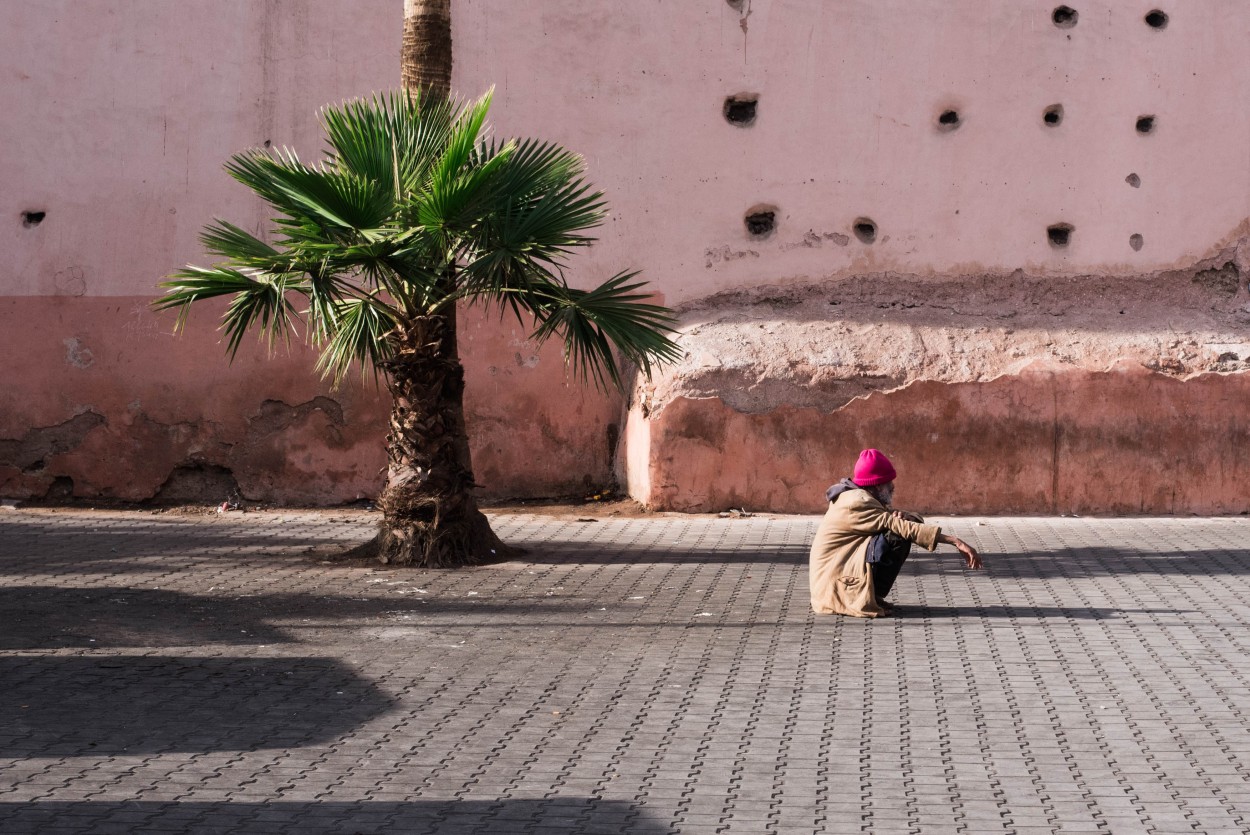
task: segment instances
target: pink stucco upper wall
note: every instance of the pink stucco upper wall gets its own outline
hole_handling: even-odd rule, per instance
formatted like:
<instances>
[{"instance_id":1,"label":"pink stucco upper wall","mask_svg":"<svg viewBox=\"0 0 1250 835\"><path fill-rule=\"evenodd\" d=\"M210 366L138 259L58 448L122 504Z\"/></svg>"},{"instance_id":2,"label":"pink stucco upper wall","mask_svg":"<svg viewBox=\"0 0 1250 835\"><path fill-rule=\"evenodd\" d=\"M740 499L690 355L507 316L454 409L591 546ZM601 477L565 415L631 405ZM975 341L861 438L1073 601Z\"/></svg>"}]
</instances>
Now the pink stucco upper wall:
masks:
<instances>
[{"instance_id":1,"label":"pink stucco upper wall","mask_svg":"<svg viewBox=\"0 0 1250 835\"><path fill-rule=\"evenodd\" d=\"M587 155L592 178L612 201L613 221L582 273L597 277L624 266L642 267L671 303L743 285L841 277L885 270L915 275L1024 271L1037 275L1136 274L1190 264L1234 238L1250 211L1250 116L1238 91L1250 88L1250 62L1243 47L1250 32L1250 7L1239 0L1069 2L1080 13L1076 26L1061 30L1050 19L1057 2L1006 0L882 0L832 3L825 0L743 0L741 12L722 0L700 2L561 0L526 3L455 0L456 86L466 92L498 86L494 119L501 133L550 135ZM727 95L758 93L758 117L748 129L728 124L721 113ZM778 230L763 241L749 238L742 217L757 203L778 206ZM851 226L861 215L877 223L879 237L871 246L854 239ZM1067 249L1052 248L1045 229L1059 222L1076 227ZM937 130L938 115L947 108L958 110L963 123L951 133ZM1170 14L1166 29L1151 29L1143 17L1156 7ZM1045 126L1042 111L1054 103L1065 108L1060 126ZM1147 113L1157 118L1152 135L1138 135L1134 123ZM1133 234L1143 236L1140 251L1129 246ZM1124 181L1133 172L1141 178L1137 189Z\"/></svg>"},{"instance_id":2,"label":"pink stucco upper wall","mask_svg":"<svg viewBox=\"0 0 1250 835\"><path fill-rule=\"evenodd\" d=\"M1158 0L1078 3L1078 25L1062 30L1051 23L1052 2L743 0L741 12L721 0L694 2L563 0L524 3L455 0L456 87L467 95L497 86L494 122L501 133L552 137L587 155L592 180L607 191L614 212L599 247L576 267L575 281L595 281L625 266L642 267L670 303L752 283L892 271L914 274L1024 270L1039 274L1138 273L1191 263L1231 237L1250 213L1250 115L1235 92L1250 87L1250 62L1244 56L1250 9L1238 0L1194 0L1170 9L1167 29L1153 30L1142 19ZM395 86L400 0L131 0L127 3L50 1L0 4L4 152L0 164L10 222L0 225L0 267L7 295L126 295L147 293L166 270L203 257L195 235L214 214L258 225L265 211L220 170L228 153L269 141L313 156L321 147L315 111L326 102ZM728 125L721 113L726 95L758 93L760 115L748 129ZM764 241L748 237L742 216L758 203L778 206L778 230ZM836 243L862 215L879 225L875 244ZM1049 246L1044 229L1057 221L1077 227L1066 251ZM964 124L945 134L934 123L945 108L958 109ZM24 210L48 211L44 225L29 230L16 220ZM1066 110L1061 126L1045 127L1041 112L1057 102ZM1155 133L1141 137L1133 125L1143 113L1157 116ZM1128 246L1132 233L1144 236L1139 252ZM1129 173L1140 175L1140 189L1124 183Z\"/></svg>"},{"instance_id":3,"label":"pink stucco upper wall","mask_svg":"<svg viewBox=\"0 0 1250 835\"><path fill-rule=\"evenodd\" d=\"M316 110L326 103L397 86L401 0L131 0L43 0L37 3L0 3L0 63L3 153L0 158L6 221L0 224L0 272L4 295L122 296L155 294L155 282L180 265L205 259L196 236L214 215L253 228L267 217L262 205L221 169L230 154L265 143L295 146L306 159L322 150ZM22 211L47 211L46 220L34 229L21 225Z\"/></svg>"}]
</instances>

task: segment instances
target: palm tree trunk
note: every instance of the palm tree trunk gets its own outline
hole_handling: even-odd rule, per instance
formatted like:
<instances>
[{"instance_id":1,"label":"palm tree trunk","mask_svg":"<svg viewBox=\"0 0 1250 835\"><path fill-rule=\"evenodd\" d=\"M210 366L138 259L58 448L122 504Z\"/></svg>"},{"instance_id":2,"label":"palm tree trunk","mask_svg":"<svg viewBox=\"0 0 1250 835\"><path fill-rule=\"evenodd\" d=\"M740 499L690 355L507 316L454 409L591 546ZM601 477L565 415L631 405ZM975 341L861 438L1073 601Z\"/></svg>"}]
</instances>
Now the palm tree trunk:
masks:
<instances>
[{"instance_id":1,"label":"palm tree trunk","mask_svg":"<svg viewBox=\"0 0 1250 835\"><path fill-rule=\"evenodd\" d=\"M378 537L371 545L382 562L433 568L482 564L516 552L499 541L473 498L474 481L463 406L464 372L458 358L455 307L442 314L413 317L395 332L396 355L384 365L393 402L388 443L388 481L378 502L384 517ZM402 54L402 80L405 91L440 100L449 98L452 66L451 0L405 0ZM445 276L446 292L454 291L454 271Z\"/></svg>"},{"instance_id":2,"label":"palm tree trunk","mask_svg":"<svg viewBox=\"0 0 1250 835\"><path fill-rule=\"evenodd\" d=\"M404 0L404 23L401 62L403 88L410 93L417 93L443 100L450 96L452 67L451 0Z\"/></svg>"},{"instance_id":3,"label":"palm tree trunk","mask_svg":"<svg viewBox=\"0 0 1250 835\"><path fill-rule=\"evenodd\" d=\"M472 496L474 485L463 408L464 373L455 349L455 314L418 317L411 320L395 335L397 354L384 365L393 402L388 445L388 479L378 505L385 515L377 543L381 562L436 568L474 565L501 559L512 552L497 539Z\"/></svg>"}]
</instances>

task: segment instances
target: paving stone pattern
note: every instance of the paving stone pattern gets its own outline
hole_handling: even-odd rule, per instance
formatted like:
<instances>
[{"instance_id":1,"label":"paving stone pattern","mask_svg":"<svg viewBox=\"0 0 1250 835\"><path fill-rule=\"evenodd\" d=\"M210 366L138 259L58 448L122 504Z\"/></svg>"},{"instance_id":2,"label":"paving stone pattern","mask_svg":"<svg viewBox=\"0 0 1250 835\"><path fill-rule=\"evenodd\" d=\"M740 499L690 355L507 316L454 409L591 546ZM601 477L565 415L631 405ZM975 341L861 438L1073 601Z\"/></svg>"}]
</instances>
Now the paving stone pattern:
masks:
<instances>
[{"instance_id":1,"label":"paving stone pattern","mask_svg":"<svg viewBox=\"0 0 1250 835\"><path fill-rule=\"evenodd\" d=\"M813 615L808 606L806 550L817 520L811 517L574 519L502 514L493 519L502 536L529 549L523 558L497 566L456 572L386 570L324 562L324 548L362 540L377 517L363 512L270 512L200 517L113 512L16 510L0 514L0 831L6 833L925 833L1242 833L1250 829L1250 599L1245 519L951 519L945 527L984 549L988 570L966 573L952 550L912 556L896 588L899 616L875 622Z\"/></svg>"}]
</instances>

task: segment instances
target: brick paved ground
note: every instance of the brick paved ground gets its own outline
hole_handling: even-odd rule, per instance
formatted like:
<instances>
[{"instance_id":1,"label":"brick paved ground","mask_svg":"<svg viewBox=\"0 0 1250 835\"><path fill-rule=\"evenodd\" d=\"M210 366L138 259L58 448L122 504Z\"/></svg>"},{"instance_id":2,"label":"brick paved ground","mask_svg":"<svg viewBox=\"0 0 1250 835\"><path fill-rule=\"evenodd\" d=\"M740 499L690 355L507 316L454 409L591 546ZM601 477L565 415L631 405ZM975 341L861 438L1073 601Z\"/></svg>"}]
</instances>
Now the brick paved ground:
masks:
<instances>
[{"instance_id":1,"label":"brick paved ground","mask_svg":"<svg viewBox=\"0 0 1250 835\"><path fill-rule=\"evenodd\" d=\"M195 515L17 510L0 514L0 831L7 833L639 833L980 832L1241 833L1250 829L1250 558L1243 519L955 519L947 527L985 551L989 570L966 574L951 551L913 557L898 585L901 617L872 622L811 615L804 560L815 518L664 517L587 522L523 515L496 516L501 535L530 549L524 560L464 572L401 572L328 564L308 555L309 547L362 539L373 519L363 512Z\"/></svg>"}]
</instances>

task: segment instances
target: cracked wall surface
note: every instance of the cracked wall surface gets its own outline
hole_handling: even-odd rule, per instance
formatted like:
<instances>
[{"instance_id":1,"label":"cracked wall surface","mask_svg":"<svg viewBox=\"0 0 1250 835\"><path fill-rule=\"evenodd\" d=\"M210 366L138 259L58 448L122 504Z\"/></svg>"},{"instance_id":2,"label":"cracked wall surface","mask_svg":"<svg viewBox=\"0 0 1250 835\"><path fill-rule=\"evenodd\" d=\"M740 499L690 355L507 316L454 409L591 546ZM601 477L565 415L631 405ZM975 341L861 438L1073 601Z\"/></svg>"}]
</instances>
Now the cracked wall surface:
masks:
<instances>
[{"instance_id":1,"label":"cracked wall surface","mask_svg":"<svg viewBox=\"0 0 1250 835\"><path fill-rule=\"evenodd\" d=\"M204 224L219 216L254 231L266 227L272 212L221 168L231 155L248 148L289 146L313 160L325 145L316 115L324 104L397 87L402 5L390 0L183 0L104 0L86 5L54 0L45 3L0 5L0 64L7 74L5 152L0 162L10 211L0 223L0 344L7 365L0 379L0 496L223 501L231 491L259 501L329 505L377 494L382 484L388 396L355 378L334 392L316 378L313 357L299 345L270 359L250 341L231 366L216 328L223 307L209 305L192 313L188 332L173 338L174 317L150 312L158 281L184 264L208 261L197 236ZM536 350L515 323L471 309L460 320L475 474L485 496L560 495L603 485L612 478L610 435L621 403L567 382L557 346ZM108 42L107 55L81 46ZM491 83L462 88L468 94L480 93Z\"/></svg>"},{"instance_id":2,"label":"cracked wall surface","mask_svg":"<svg viewBox=\"0 0 1250 835\"><path fill-rule=\"evenodd\" d=\"M1245 514L1250 508L1246 486L1250 478L1250 426L1243 407L1250 401L1250 374L1205 373L1183 380L1126 361L1099 372L1040 360L1016 373L982 383L919 381L893 391L872 393L832 412L784 405L767 412L740 412L717 398L675 398L648 425L650 448L642 494L655 508L700 512L730 508L812 513L824 507L824 488L849 473L859 449L872 445L887 451L899 470L896 504L924 512L1036 514L1167 514L1172 513Z\"/></svg>"},{"instance_id":3,"label":"cracked wall surface","mask_svg":"<svg viewBox=\"0 0 1250 835\"><path fill-rule=\"evenodd\" d=\"M717 396L733 409L746 412L767 411L782 403L831 411L874 391L889 391L920 380L983 382L1017 372L1040 359L1075 368L1102 370L1123 359L1180 378L1206 372L1234 372L1250 369L1250 294L1235 262L1228 258L1193 269L1132 278L1085 276L1057 279L1013 275L918 281L914 277L884 274L827 283L730 292L681 307L683 359L653 385L644 387L646 408L657 412L671 398Z\"/></svg>"},{"instance_id":4,"label":"cracked wall surface","mask_svg":"<svg viewBox=\"0 0 1250 835\"><path fill-rule=\"evenodd\" d=\"M661 27L654 4L561 0L533 4L456 0L454 88L470 96L494 86L494 134L554 140L583 155L612 209L595 245L570 261L568 279L582 289L634 268L680 313L685 360L633 395L630 406L566 381L557 345L535 350L520 327L481 310L466 311L461 334L477 480L491 497L569 494L619 477L645 503L683 509L818 509L823 483L843 473L859 444L889 448L913 479L899 493L934 509L1240 512L1236 497L1250 492L1233 442L1243 437L1247 355L1245 240L1250 233L1250 109L1229 106L1229 91L1250 87L1244 40L1250 9L1242 0L1193 0L1157 29L1133 3L1107 3L1058 28L1049 5L973 0L886 0L852 5L789 0L665 4ZM365 384L332 392L315 380L307 352L270 360L250 347L228 367L209 311L198 311L183 338L147 309L158 279L185 263L203 263L197 232L214 215L260 229L271 214L220 170L224 159L243 148L292 146L309 159L322 144L315 113L324 103L396 86L395 42L402 12L393 0L273 0L266 2L107 0L85 5L56 0L0 8L0 60L10 77L4 180L12 211L0 225L0 345L8 359L0 414L0 494L145 497L235 490L265 500L331 503L378 491L387 398ZM1097 463L1096 487L1078 488L1081 460ZM109 38L107 65L80 44ZM57 101L62 121L46 119L47 101ZM219 44L209 61L199 44Z\"/></svg>"},{"instance_id":5,"label":"cracked wall surface","mask_svg":"<svg viewBox=\"0 0 1250 835\"><path fill-rule=\"evenodd\" d=\"M11 326L0 333L0 352L26 358L23 367L13 369L0 393L0 496L222 502L233 492L248 500L294 504L333 504L376 496L383 482L389 394L371 381L353 380L330 392L313 371L314 357L306 350L272 355L249 340L233 364L226 361L211 313L200 317L179 337L167 333L173 317L148 311L146 299L49 299L0 297L0 316ZM484 495L566 495L606 483L612 476L612 428L619 423L619 404L565 379L558 349L535 350L524 342L522 327L468 310L462 318L462 347L472 384L466 400L476 474ZM97 361L85 367L66 358L62 333L43 324L51 319L75 334L79 345L94 352ZM115 328L118 310L144 326Z\"/></svg>"},{"instance_id":6,"label":"cracked wall surface","mask_svg":"<svg viewBox=\"0 0 1250 835\"><path fill-rule=\"evenodd\" d=\"M631 419L637 442L651 451L634 462L634 493L656 508L701 511L740 507L797 512L817 511L828 483L846 475L859 450L870 445L889 451L903 476L898 499L923 509L959 512L1241 513L1250 510L1250 476L1245 445L1250 429L1250 296L1234 250L1193 268L1128 279L1082 276L1057 281L1018 274L921 281L912 276L876 275L830 283L736 291L687 304L682 309L684 360L635 394Z\"/></svg>"}]
</instances>

